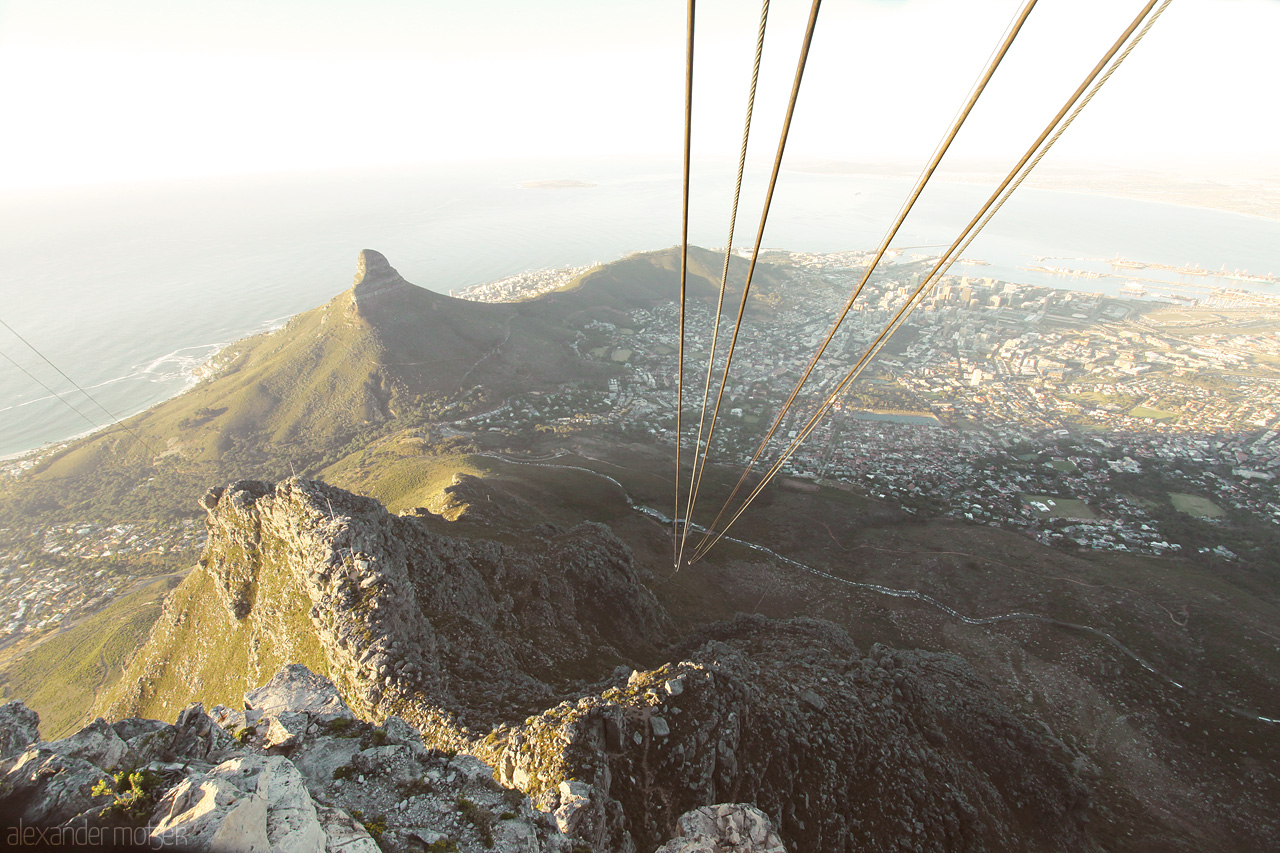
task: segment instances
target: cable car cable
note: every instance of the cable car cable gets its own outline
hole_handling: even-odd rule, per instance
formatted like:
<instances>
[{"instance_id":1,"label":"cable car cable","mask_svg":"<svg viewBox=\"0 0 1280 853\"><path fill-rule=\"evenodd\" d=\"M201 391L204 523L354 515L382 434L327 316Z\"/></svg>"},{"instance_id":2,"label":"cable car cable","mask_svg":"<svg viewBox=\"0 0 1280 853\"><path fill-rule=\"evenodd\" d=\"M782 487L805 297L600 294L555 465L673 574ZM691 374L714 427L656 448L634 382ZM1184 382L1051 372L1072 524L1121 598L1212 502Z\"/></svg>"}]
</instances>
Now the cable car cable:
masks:
<instances>
[{"instance_id":1,"label":"cable car cable","mask_svg":"<svg viewBox=\"0 0 1280 853\"><path fill-rule=\"evenodd\" d=\"M678 568L679 551L680 457L682 438L683 371L685 332L689 209L690 167L693 93L694 40L695 28L695 0L688 0L687 13L683 171L682 228L679 289L680 295L675 442L674 510L672 514L673 544L673 560Z\"/></svg>"},{"instance_id":2,"label":"cable car cable","mask_svg":"<svg viewBox=\"0 0 1280 853\"><path fill-rule=\"evenodd\" d=\"M743 287L734 328L730 343L713 413L707 433L707 448L711 445L733 358L757 261L790 130L822 0L813 0L779 141L757 231L755 242ZM677 542L676 556L679 560L679 547ZM677 455L679 451L679 436L677 436ZM679 472L677 470L677 494Z\"/></svg>"},{"instance_id":3,"label":"cable car cable","mask_svg":"<svg viewBox=\"0 0 1280 853\"><path fill-rule=\"evenodd\" d=\"M698 454L701 450L720 327L732 253L733 242L757 90L768 17L770 0L763 0L750 82L727 241L714 323L695 448L695 462L690 477L688 505L684 516L686 521L680 537L680 544L676 560L677 570L682 559L689 528L688 523L696 503L706 458L704 454L699 461Z\"/></svg>"},{"instance_id":4,"label":"cable car cable","mask_svg":"<svg viewBox=\"0 0 1280 853\"><path fill-rule=\"evenodd\" d=\"M978 234L1107 81L1173 0L1164 0L1156 10L1157 0L1150 0L1084 80L952 245L860 358L818 409L723 528L717 534L705 534L689 563L696 562L720 540L773 478L843 392L909 314L921 292L944 274ZM1129 41L1139 27L1140 31Z\"/></svg>"},{"instance_id":5,"label":"cable car cable","mask_svg":"<svg viewBox=\"0 0 1280 853\"><path fill-rule=\"evenodd\" d=\"M882 240L875 255L834 322L776 416L725 502L724 506L730 505L765 452L770 442L784 421L817 365L837 333L911 211L1005 57L1038 0L1028 0L1011 23L943 136ZM722 516L717 516L710 526L714 528ZM693 516L691 507L688 517Z\"/></svg>"}]
</instances>

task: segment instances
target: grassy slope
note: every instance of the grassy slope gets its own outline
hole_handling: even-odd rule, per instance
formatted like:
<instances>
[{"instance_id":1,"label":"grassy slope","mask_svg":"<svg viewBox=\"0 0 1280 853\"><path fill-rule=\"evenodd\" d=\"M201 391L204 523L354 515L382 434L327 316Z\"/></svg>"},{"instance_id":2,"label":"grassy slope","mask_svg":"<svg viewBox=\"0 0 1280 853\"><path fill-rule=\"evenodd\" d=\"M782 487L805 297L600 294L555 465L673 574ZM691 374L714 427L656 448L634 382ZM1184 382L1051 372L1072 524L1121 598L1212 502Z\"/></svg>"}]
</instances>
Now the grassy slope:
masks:
<instances>
[{"instance_id":1,"label":"grassy slope","mask_svg":"<svg viewBox=\"0 0 1280 853\"><path fill-rule=\"evenodd\" d=\"M219 704L239 708L245 692L266 682L276 672L287 663L302 663L322 675L330 669L307 613L310 603L280 560L267 556L259 570L255 609L243 620L237 621L224 607L214 589L214 581L208 572L197 567L176 589L153 626L148 639L117 684L100 698L93 712L114 719L133 715L170 720L190 702L203 702L206 708Z\"/></svg>"},{"instance_id":2,"label":"grassy slope","mask_svg":"<svg viewBox=\"0 0 1280 853\"><path fill-rule=\"evenodd\" d=\"M667 253L624 260L618 273L609 273L614 264L599 269L613 282L608 286L591 285L567 303L550 297L516 305L474 303L442 296L403 282L359 299L359 310L352 308L358 287L292 319L283 329L237 342L223 356L225 363L216 377L125 422L131 433L118 429L90 436L46 457L21 483L0 483L0 513L41 523L55 517L70 520L118 506L139 517L189 514L197 497L211 484L245 476L267 479L336 460L341 449L403 426L402 419L436 400L477 384L498 398L513 391L609 375L609 367L576 360L566 344L575 336L565 319L594 301L632 308L670 295L675 286Z\"/></svg>"},{"instance_id":3,"label":"grassy slope","mask_svg":"<svg viewBox=\"0 0 1280 853\"><path fill-rule=\"evenodd\" d=\"M576 312L625 311L679 298L680 255L677 248L633 255L589 270L558 290L541 296L529 302L571 317ZM723 273L723 254L690 246L687 273L687 298L706 301L716 299ZM752 279L752 293L768 293L786 273L773 264L759 263ZM735 254L731 259L726 304L734 305L739 297L749 263Z\"/></svg>"},{"instance_id":4,"label":"grassy slope","mask_svg":"<svg viewBox=\"0 0 1280 853\"><path fill-rule=\"evenodd\" d=\"M418 438L402 435L376 442L324 469L320 475L325 481L354 492L376 498L392 512L399 512L417 507L425 507L439 514L447 508L447 498L442 492L453 483L456 474L484 475L483 460L477 460L465 455L435 454Z\"/></svg>"},{"instance_id":5,"label":"grassy slope","mask_svg":"<svg viewBox=\"0 0 1280 853\"><path fill-rule=\"evenodd\" d=\"M41 737L51 740L67 735L91 720L88 711L98 696L111 690L119 680L121 672L120 662L127 659L145 639L161 608L163 597L180 582L174 575L152 581L139 590L118 599L100 611L59 632L0 666L0 680L5 701L17 696L41 715Z\"/></svg>"},{"instance_id":6,"label":"grassy slope","mask_svg":"<svg viewBox=\"0 0 1280 853\"><path fill-rule=\"evenodd\" d=\"M399 281L361 295L359 286L293 319L281 330L243 340L227 351L220 375L127 421L146 444L121 430L89 437L52 456L18 486L0 483L0 514L35 521L193 515L197 498L210 485L241 477L275 479L310 463L334 483L381 499L394 511L420 506L451 510L442 493L458 472L495 478L495 485L525 502L522 524L543 516L569 525L617 501L591 477L510 466L477 457L439 456L412 445L396 415L426 397L450 394L460 386L481 383L496 393L600 375L608 369L571 359L567 343L573 336L572 316L595 305L622 311L672 298L678 293L679 255L670 250L631 257L596 269L563 292L515 305L490 305L451 299ZM158 593L120 601L3 669L9 693L45 710L47 723L69 728L93 699L95 686L117 698L137 686L111 683L159 607ZM199 632L252 633L249 626L235 624L198 589L204 581L197 572L174 595L175 607L192 602L195 625L180 632L156 623L156 652L139 666L156 670L152 694L137 697L143 708L169 714L186 702L197 682L209 685L205 702L231 702L295 653L283 649L261 651L260 660L208 661L200 657ZM690 254L690 289L694 297L713 298L719 283L721 257L694 247ZM303 613L288 616L297 629L281 642L305 644L309 629ZM767 290L777 271L761 264L756 286ZM746 263L735 257L731 279L742 282ZM318 648L298 652L323 670ZM166 654L183 664L159 669Z\"/></svg>"}]
</instances>

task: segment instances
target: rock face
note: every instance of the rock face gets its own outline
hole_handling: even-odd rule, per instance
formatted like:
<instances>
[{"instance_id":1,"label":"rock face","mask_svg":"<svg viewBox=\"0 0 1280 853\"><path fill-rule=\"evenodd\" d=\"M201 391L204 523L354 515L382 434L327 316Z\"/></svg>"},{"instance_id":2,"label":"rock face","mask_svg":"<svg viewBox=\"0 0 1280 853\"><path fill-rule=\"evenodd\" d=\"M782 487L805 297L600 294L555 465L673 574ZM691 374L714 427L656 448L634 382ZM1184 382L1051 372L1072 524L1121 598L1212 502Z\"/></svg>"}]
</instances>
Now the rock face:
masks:
<instances>
[{"instance_id":1,"label":"rock face","mask_svg":"<svg viewBox=\"0 0 1280 853\"><path fill-rule=\"evenodd\" d=\"M430 845L444 834L504 840L498 849L541 850L561 836L594 851L647 852L674 838L689 844L743 844L772 850L774 831L792 853L917 850L1087 849L1088 790L1076 773L1078 755L1009 711L961 659L953 655L855 646L843 629L821 620L746 617L705 627L660 653L669 622L621 543L604 525L584 524L567 531L544 524L511 544L433 533L442 523L427 512L392 517L375 501L297 478L273 486L243 481L205 495L210 535L200 566L179 588L122 682L130 687L107 718L202 697L213 710L185 710L174 727L139 719L92 726L75 744L26 752L18 779L31 792L63 762L77 779L137 761L188 762L165 796L174 814L218 814L218 822L189 825L200 839L234 831L237 844L279 846L258 812L293 814L288 844L314 842L313 825L349 825L324 805L382 815L395 843ZM722 802L759 808L772 830L745 811L699 811ZM464 781L466 804L438 796L439 787ZM65 821L77 806L43 802L44 813ZM644 672L618 665L637 659L672 661ZM614 676L592 685L567 679L612 670ZM301 803L294 772L304 780L314 802ZM460 814L443 830L431 815ZM474 755L449 760L435 749Z\"/></svg>"},{"instance_id":2,"label":"rock face","mask_svg":"<svg viewBox=\"0 0 1280 853\"><path fill-rule=\"evenodd\" d=\"M897 651L877 646L864 656L838 627L816 620L772 621L757 616L708 628L681 649L675 663L619 681L599 694L561 705L524 724L499 729L488 756L502 780L532 792L540 805L558 810L563 828L603 849L625 849L628 837L642 851L676 835L680 814L719 802L751 803L764 811L793 851L1081 849L1087 804L1086 788L1069 769L1067 749L1012 716L962 660L952 655ZM565 778L581 780L571 792L554 782Z\"/></svg>"},{"instance_id":3,"label":"rock face","mask_svg":"<svg viewBox=\"0 0 1280 853\"><path fill-rule=\"evenodd\" d=\"M361 307L361 301L389 291L409 285L391 265L384 255L374 250L366 249L360 252L357 263L357 271L353 282L351 312L358 312Z\"/></svg>"},{"instance_id":4,"label":"rock face","mask_svg":"<svg viewBox=\"0 0 1280 853\"><path fill-rule=\"evenodd\" d=\"M660 847L654 853L788 853L766 815L755 807L743 804L721 804L696 809L681 816L677 822L676 837Z\"/></svg>"},{"instance_id":5,"label":"rock face","mask_svg":"<svg viewBox=\"0 0 1280 853\"><path fill-rule=\"evenodd\" d=\"M439 735L441 744L475 726L482 733L506 715L531 713L555 700L552 685L567 671L604 660L610 666L661 643L667 622L664 611L640 581L629 550L603 525L587 523L568 531L535 537L525 547L437 536L420 517L391 515L378 503L320 483L292 479L275 486L243 481L211 492L200 502L208 514L209 538L199 566L170 599L147 644L126 673L125 692L106 709L109 717L174 710L193 696L224 705L286 663L301 662L332 679L357 714L377 720L395 714ZM226 681L228 671L238 679L214 693L209 686Z\"/></svg>"},{"instance_id":6,"label":"rock face","mask_svg":"<svg viewBox=\"0 0 1280 853\"><path fill-rule=\"evenodd\" d=\"M23 750L27 744L38 740L38 714L25 706L22 702L10 702L0 708L0 759L7 758Z\"/></svg>"},{"instance_id":7,"label":"rock face","mask_svg":"<svg viewBox=\"0 0 1280 853\"><path fill-rule=\"evenodd\" d=\"M500 850L569 853L573 842L558 831L551 816L534 810L525 794L497 785L491 769L471 757L454 757L425 748L417 731L397 717L378 727L354 718L338 696L333 684L300 666L290 666L252 694L260 704L265 696L273 700L234 738L197 704L183 711L174 725L136 718L109 725L99 720L63 741L23 744L19 753L0 762L0 816L10 823L66 831L89 827L112 833L118 830L140 847L235 853L254 851L277 853L416 851L430 848L461 851ZM0 720L32 714L15 702L0 708ZM293 734L288 744L273 743L268 734L281 724ZM113 781L110 768L124 769Z\"/></svg>"},{"instance_id":8,"label":"rock face","mask_svg":"<svg viewBox=\"0 0 1280 853\"><path fill-rule=\"evenodd\" d=\"M313 714L329 714L348 717L353 716L348 706L338 693L332 682L313 673L302 664L290 664L278 673L266 684L245 694L245 709L256 711L264 715L278 715L283 712L307 712Z\"/></svg>"}]
</instances>

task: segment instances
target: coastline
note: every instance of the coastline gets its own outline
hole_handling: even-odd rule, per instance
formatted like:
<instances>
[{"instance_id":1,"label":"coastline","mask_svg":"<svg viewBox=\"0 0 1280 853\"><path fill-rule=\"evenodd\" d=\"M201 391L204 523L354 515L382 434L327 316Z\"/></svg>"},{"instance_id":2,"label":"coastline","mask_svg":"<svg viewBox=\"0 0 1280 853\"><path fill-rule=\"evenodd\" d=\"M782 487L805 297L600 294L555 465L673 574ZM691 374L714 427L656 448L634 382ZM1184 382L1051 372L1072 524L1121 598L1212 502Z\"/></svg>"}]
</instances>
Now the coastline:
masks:
<instances>
[{"instance_id":1,"label":"coastline","mask_svg":"<svg viewBox=\"0 0 1280 853\"><path fill-rule=\"evenodd\" d=\"M60 451L74 443L108 430L156 406L177 398L216 376L223 365L217 364L218 359L230 348L241 342L260 335L273 333L284 327L297 314L270 320L268 328L250 332L238 338L220 344L195 345L187 348L215 347L209 355L181 371L185 379L182 387L173 393L143 405L117 417L112 422L65 437L51 440L35 447L0 455L0 466L7 468L13 463L26 459ZM31 401L32 403L50 399L46 397ZM31 466L18 466L24 469Z\"/></svg>"},{"instance_id":2,"label":"coastline","mask_svg":"<svg viewBox=\"0 0 1280 853\"><path fill-rule=\"evenodd\" d=\"M157 244L155 265L165 273L139 276L126 256L104 273L95 243L76 246L87 261L40 267L24 243L8 247L17 282L57 295L23 321L22 329L63 326L59 336L33 337L67 373L91 390L112 383L102 400L124 419L192 388L205 364L241 339L282 326L289 318L330 298L348 283L337 249L366 244L386 248L410 281L436 292L477 289L507 279L540 277L590 261L672 244L658 224L667 191L666 180L650 173L589 176L600 181L591 193L523 192L514 180L497 189L488 184L465 190L450 182L414 184L404 197L378 198L378 217L353 219L345 213L322 227L307 222L280 233L262 233L261 223L226 219L201 245ZM1211 272L1225 260L1242 273L1280 272L1280 258L1273 251L1279 220L1255 213L1093 189L1036 186L1031 196L1034 227L1014 222L993 238L1000 247L984 257L995 265L953 271L1063 289L1094 290L1086 282L1056 277L1053 281L1017 272L1031 256L1112 258L1117 250L1148 263L1198 264ZM859 231L858 216L869 220L899 192L902 179L886 170L801 166L787 170L818 179L796 182L795 195L816 205L789 221L782 218L764 245L834 253L878 240ZM0 459L6 463L91 434L63 406L41 394L37 405L9 416L10 449ZM946 198L919 226L923 236L950 226L949 216L968 207ZM843 198L846 185L819 175L877 178L879 182L856 203ZM183 365L192 338L224 342L200 364ZM534 224L494 252L492 230L515 221ZM1157 223L1135 231L1133 240L1116 238L1123 214ZM449 200L451 213L421 208L422 193L435 188ZM1063 236L1062 228L1097 218L1115 227ZM35 394L16 374L8 381L11 400ZM980 171L939 179L957 185L982 184ZM1239 232L1226 242L1203 239L1220 227ZM717 227L715 236L694 234L706 246L724 240ZM37 225L46 231L63 222L61 214ZM271 208L271 223L289 222L289 217ZM600 217L601 210L626 211L626 218ZM112 226L134 234L130 219ZM184 298L173 285L197 295L199 301ZM203 328L183 340L180 328ZM1112 207L1142 201L1142 210ZM164 205L144 211L151 217L167 210ZM1058 206L1071 209L1071 215L1055 218ZM184 311L183 324L166 322ZM239 201L267 204L253 195ZM1001 230L998 218L986 238Z\"/></svg>"}]
</instances>

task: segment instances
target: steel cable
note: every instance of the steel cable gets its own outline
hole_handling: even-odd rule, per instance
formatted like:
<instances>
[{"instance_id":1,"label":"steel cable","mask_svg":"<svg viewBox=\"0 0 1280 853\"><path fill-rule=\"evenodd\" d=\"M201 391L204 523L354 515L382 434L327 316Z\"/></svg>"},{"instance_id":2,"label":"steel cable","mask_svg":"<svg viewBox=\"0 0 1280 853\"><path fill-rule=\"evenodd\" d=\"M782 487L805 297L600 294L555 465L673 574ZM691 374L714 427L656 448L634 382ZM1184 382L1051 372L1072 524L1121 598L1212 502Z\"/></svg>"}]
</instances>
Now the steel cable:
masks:
<instances>
[{"instance_id":1,"label":"steel cable","mask_svg":"<svg viewBox=\"0 0 1280 853\"><path fill-rule=\"evenodd\" d=\"M965 102L956 114L882 240L875 255L785 402L780 409L724 504L722 510L709 525L712 529L721 519L725 510L734 500L761 458L824 354L909 214L1014 42L1038 0L1028 0L1006 29L1004 36L989 58L985 68L971 88ZM688 517L692 518L692 501Z\"/></svg>"},{"instance_id":2,"label":"steel cable","mask_svg":"<svg viewBox=\"0 0 1280 853\"><path fill-rule=\"evenodd\" d=\"M140 444L155 456L159 457L160 453L132 429L126 425L91 394L76 382L29 341L2 319L0 319L0 324L16 337L98 408L108 416L115 424L128 433ZM37 378L39 384L91 423L95 423ZM19 366L27 375L32 376L29 372ZM18 366L13 360L9 359L13 363Z\"/></svg>"},{"instance_id":3,"label":"steel cable","mask_svg":"<svg viewBox=\"0 0 1280 853\"><path fill-rule=\"evenodd\" d=\"M769 8L769 0L763 0L750 83L727 241L714 323L710 353L708 360L695 451L695 462L690 477L688 507L685 513L686 523L681 533L679 549L676 559L676 569L680 566L688 533L688 521L691 517L696 503L706 458L698 455L701 451L711 384L718 345L718 338L730 266L738 210L763 51Z\"/></svg>"},{"instance_id":4,"label":"steel cable","mask_svg":"<svg viewBox=\"0 0 1280 853\"><path fill-rule=\"evenodd\" d=\"M100 428L98 424L47 384L5 353L0 352L0 356L11 364L35 382L51 395L76 413L96 430Z\"/></svg>"},{"instance_id":5,"label":"steel cable","mask_svg":"<svg viewBox=\"0 0 1280 853\"><path fill-rule=\"evenodd\" d=\"M678 523L680 499L680 463L682 436L683 375L686 304L690 176L695 18L696 0L689 0L687 8L685 99L683 165L682 229L679 290L679 328L675 438L675 462L673 528L673 560L678 567L680 545Z\"/></svg>"},{"instance_id":6,"label":"steel cable","mask_svg":"<svg viewBox=\"0 0 1280 853\"><path fill-rule=\"evenodd\" d=\"M1138 44L1173 0L1165 0L1156 8L1158 0L1150 0L1079 86L950 247L847 374L818 408L720 532L705 534L689 563L698 561L723 537L811 433L850 383L858 377L867 364L912 311L921 293L942 277L1035 167Z\"/></svg>"},{"instance_id":7,"label":"steel cable","mask_svg":"<svg viewBox=\"0 0 1280 853\"><path fill-rule=\"evenodd\" d=\"M821 5L821 0L813 0L801 51L799 58L760 219L750 261L745 279L733 333L731 337L714 409L707 432L706 442L708 449L714 437L715 427L729 375L762 242L767 220L776 186L785 149ZM679 543L677 539L675 555L678 569L680 556ZM679 489L679 471L677 470L677 498ZM679 452L679 439L677 435L677 461ZM678 500L673 515L678 515ZM673 520L673 527L678 523ZM681 328L683 334L683 318Z\"/></svg>"}]
</instances>

